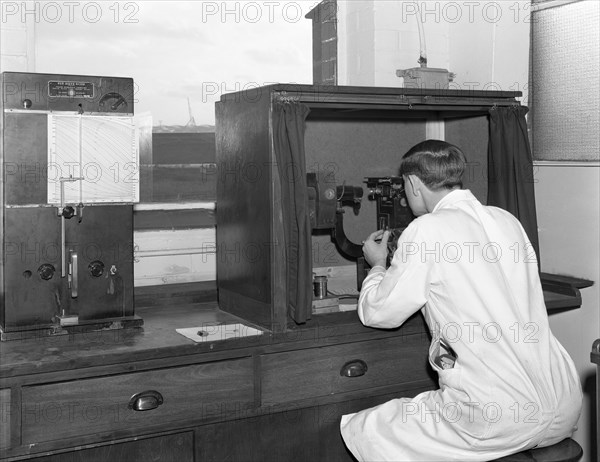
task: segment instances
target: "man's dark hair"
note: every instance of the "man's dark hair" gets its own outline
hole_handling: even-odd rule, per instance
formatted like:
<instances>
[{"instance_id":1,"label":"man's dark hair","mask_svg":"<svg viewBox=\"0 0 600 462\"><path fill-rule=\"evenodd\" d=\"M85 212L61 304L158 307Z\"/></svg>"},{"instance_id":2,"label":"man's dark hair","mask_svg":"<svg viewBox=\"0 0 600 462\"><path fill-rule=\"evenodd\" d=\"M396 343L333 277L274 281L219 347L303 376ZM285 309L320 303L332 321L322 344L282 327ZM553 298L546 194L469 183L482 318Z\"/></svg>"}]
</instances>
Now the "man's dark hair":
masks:
<instances>
[{"instance_id":1,"label":"man's dark hair","mask_svg":"<svg viewBox=\"0 0 600 462\"><path fill-rule=\"evenodd\" d=\"M444 141L436 140L426 140L414 146L403 156L400 167L399 175L416 175L430 190L451 189L457 187L462 188L462 176L464 172L466 163L466 158L462 151L457 147Z\"/></svg>"}]
</instances>

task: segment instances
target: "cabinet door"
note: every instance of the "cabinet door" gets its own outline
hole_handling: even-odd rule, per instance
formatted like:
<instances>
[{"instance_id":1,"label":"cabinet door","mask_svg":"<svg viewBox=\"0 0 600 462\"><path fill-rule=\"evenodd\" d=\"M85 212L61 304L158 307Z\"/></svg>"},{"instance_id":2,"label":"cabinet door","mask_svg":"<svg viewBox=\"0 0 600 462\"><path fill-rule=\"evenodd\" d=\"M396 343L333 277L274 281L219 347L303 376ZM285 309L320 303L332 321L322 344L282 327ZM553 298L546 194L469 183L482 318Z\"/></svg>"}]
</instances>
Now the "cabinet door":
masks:
<instances>
[{"instance_id":1,"label":"cabinet door","mask_svg":"<svg viewBox=\"0 0 600 462\"><path fill-rule=\"evenodd\" d=\"M192 431L188 432L145 439L136 441L115 444L36 458L32 459L36 462L146 462L150 461L157 462L193 462L193 436Z\"/></svg>"},{"instance_id":2,"label":"cabinet door","mask_svg":"<svg viewBox=\"0 0 600 462\"><path fill-rule=\"evenodd\" d=\"M196 428L195 451L196 461L209 462L239 461L250 462L304 462L308 461L351 462L355 460L345 446L339 430L341 416L375 406L399 397L399 393L376 396L355 400L326 404L304 408L294 406L284 411L272 412L266 407L264 415L209 425ZM424 389L412 389L402 393L402 397L413 397ZM231 444L225 443L232 440Z\"/></svg>"},{"instance_id":3,"label":"cabinet door","mask_svg":"<svg viewBox=\"0 0 600 462\"><path fill-rule=\"evenodd\" d=\"M62 286L60 253L60 223L54 208L39 208L8 208L4 210L5 216L3 225L4 237L3 245L4 255L4 287L7 293L0 295L0 310L3 310L2 321L5 332L18 332L19 328L30 326L48 327L52 325L54 316L59 313L57 306L59 301L62 306L68 302Z\"/></svg>"}]
</instances>

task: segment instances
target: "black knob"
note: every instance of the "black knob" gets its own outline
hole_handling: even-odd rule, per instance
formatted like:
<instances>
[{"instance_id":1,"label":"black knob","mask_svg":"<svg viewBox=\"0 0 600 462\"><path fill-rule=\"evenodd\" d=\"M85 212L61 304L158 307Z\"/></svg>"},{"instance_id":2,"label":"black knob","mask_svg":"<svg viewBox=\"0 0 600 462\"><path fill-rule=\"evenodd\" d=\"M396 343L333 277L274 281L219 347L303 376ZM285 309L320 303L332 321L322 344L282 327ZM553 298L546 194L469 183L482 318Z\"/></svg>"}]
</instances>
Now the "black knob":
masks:
<instances>
[{"instance_id":1,"label":"black knob","mask_svg":"<svg viewBox=\"0 0 600 462\"><path fill-rule=\"evenodd\" d=\"M99 277L103 274L104 268L105 267L103 262L99 261L93 261L88 265L88 269L90 273L93 277Z\"/></svg>"},{"instance_id":2,"label":"black knob","mask_svg":"<svg viewBox=\"0 0 600 462\"><path fill-rule=\"evenodd\" d=\"M29 99L25 99L22 101L23 107L24 109L28 109L31 108L32 104L32 101Z\"/></svg>"},{"instance_id":3,"label":"black knob","mask_svg":"<svg viewBox=\"0 0 600 462\"><path fill-rule=\"evenodd\" d=\"M62 216L68 219L72 218L75 214L75 209L71 206L67 206L63 208L62 212Z\"/></svg>"},{"instance_id":4,"label":"black knob","mask_svg":"<svg viewBox=\"0 0 600 462\"><path fill-rule=\"evenodd\" d=\"M49 264L43 264L38 268L38 272L40 276L43 280L51 280L55 272L55 269L53 265Z\"/></svg>"}]
</instances>

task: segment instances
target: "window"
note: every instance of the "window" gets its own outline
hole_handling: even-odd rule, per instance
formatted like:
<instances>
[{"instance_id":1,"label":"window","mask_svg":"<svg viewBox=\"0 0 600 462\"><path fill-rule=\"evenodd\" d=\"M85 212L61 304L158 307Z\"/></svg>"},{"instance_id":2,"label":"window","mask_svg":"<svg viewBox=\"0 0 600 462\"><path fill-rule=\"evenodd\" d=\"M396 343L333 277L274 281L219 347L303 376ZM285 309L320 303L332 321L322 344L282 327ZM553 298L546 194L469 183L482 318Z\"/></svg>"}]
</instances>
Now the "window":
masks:
<instances>
[{"instance_id":1,"label":"window","mask_svg":"<svg viewBox=\"0 0 600 462\"><path fill-rule=\"evenodd\" d=\"M599 69L600 3L596 0L534 0L532 5L531 26L531 43L530 104L532 111L529 121L531 125L534 160L600 161L600 73Z\"/></svg>"}]
</instances>

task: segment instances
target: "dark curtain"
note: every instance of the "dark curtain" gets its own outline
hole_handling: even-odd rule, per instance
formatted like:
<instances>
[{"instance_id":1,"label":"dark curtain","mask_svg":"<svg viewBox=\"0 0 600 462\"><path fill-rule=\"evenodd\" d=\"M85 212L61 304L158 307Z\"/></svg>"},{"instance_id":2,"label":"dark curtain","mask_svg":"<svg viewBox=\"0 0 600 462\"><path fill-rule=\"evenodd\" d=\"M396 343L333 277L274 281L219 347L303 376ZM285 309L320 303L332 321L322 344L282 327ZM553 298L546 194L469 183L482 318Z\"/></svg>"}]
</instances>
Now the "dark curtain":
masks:
<instances>
[{"instance_id":1,"label":"dark curtain","mask_svg":"<svg viewBox=\"0 0 600 462\"><path fill-rule=\"evenodd\" d=\"M526 232L539 260L540 261L534 186L533 161L528 136L525 116L529 109L520 105L513 107L495 107L490 110L490 136L488 152L488 205L498 206L508 211L518 218Z\"/></svg>"},{"instance_id":2,"label":"dark curtain","mask_svg":"<svg viewBox=\"0 0 600 462\"><path fill-rule=\"evenodd\" d=\"M273 115L274 147L280 181L282 200L281 199L284 233L284 246L287 270L286 275L286 284L287 304L291 317L300 324L310 318L312 294L312 255L311 230L308 212L308 205L304 140L305 120L310 110L306 105L296 102L275 102Z\"/></svg>"}]
</instances>

